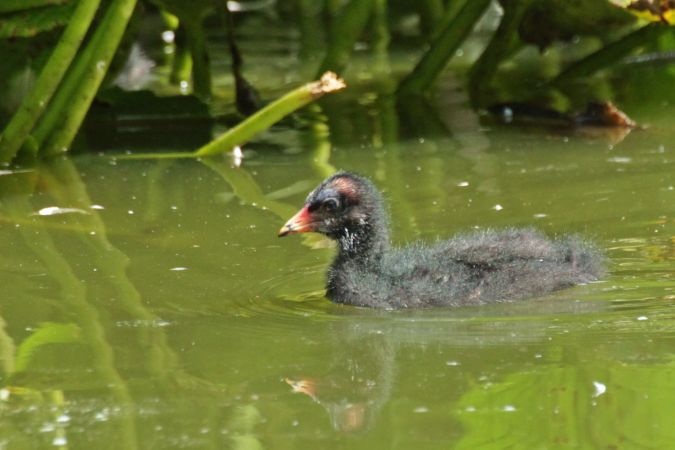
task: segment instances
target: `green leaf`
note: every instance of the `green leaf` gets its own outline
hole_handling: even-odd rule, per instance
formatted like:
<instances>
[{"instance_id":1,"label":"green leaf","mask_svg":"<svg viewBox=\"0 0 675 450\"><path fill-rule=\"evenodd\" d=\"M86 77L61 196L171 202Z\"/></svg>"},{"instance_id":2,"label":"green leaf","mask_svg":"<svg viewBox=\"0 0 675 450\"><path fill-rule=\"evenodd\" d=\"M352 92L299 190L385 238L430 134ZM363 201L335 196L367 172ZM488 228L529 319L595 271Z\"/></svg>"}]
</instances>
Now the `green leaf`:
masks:
<instances>
[{"instance_id":1,"label":"green leaf","mask_svg":"<svg viewBox=\"0 0 675 450\"><path fill-rule=\"evenodd\" d=\"M675 25L675 7L672 2L657 0L643 0L639 1L621 0L612 0L612 3L626 10L637 17L652 22L658 22L665 23L669 25Z\"/></svg>"},{"instance_id":2,"label":"green leaf","mask_svg":"<svg viewBox=\"0 0 675 450\"><path fill-rule=\"evenodd\" d=\"M32 37L38 34L64 26L69 20L76 4L77 3L73 2L65 5L52 6L27 10L7 15L0 17L0 38Z\"/></svg>"},{"instance_id":3,"label":"green leaf","mask_svg":"<svg viewBox=\"0 0 675 450\"><path fill-rule=\"evenodd\" d=\"M556 40L568 41L578 35L592 35L601 36L617 27L633 22L634 18L623 9L617 8L605 0L535 0L523 17L519 30L520 37L523 41L538 46L541 50L547 47Z\"/></svg>"},{"instance_id":4,"label":"green leaf","mask_svg":"<svg viewBox=\"0 0 675 450\"><path fill-rule=\"evenodd\" d=\"M0 13L16 12L38 7L42 7L52 5L57 5L66 3L70 0L2 0L0 3Z\"/></svg>"},{"instance_id":5,"label":"green leaf","mask_svg":"<svg viewBox=\"0 0 675 450\"><path fill-rule=\"evenodd\" d=\"M80 339L80 330L78 326L74 324L67 324L47 322L40 325L29 337L24 340L18 348L16 354L15 373L21 372L27 369L35 355L38 349L46 345L55 344L63 344L75 342Z\"/></svg>"}]
</instances>

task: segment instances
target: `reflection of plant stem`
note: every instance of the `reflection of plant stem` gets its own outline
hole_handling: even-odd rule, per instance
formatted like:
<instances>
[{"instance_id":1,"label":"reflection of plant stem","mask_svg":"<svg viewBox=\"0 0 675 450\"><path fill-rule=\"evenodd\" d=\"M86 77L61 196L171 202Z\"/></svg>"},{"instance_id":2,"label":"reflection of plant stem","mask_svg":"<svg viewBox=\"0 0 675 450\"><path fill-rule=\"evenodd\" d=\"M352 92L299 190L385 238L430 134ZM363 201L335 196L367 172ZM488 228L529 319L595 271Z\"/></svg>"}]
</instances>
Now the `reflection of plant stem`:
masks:
<instances>
[{"instance_id":1,"label":"reflection of plant stem","mask_svg":"<svg viewBox=\"0 0 675 450\"><path fill-rule=\"evenodd\" d=\"M79 215L73 218L82 224L82 229L93 231L95 235L76 234L81 238L83 243L92 250L93 260L99 272L106 274L112 282L112 286L117 292L116 297L126 312L135 319L148 322L147 326L143 328L145 334L142 338L142 343L147 353L146 366L153 375L161 379L173 372L177 358L167 343L165 334L153 324L159 319L144 307L139 293L126 274L129 258L122 252L111 244L107 237L105 225L96 211L92 211L91 215ZM59 159L51 163L49 172L57 181L49 189L59 197L59 202L73 204L76 208L87 209L92 204L72 162Z\"/></svg>"},{"instance_id":2,"label":"reflection of plant stem","mask_svg":"<svg viewBox=\"0 0 675 450\"><path fill-rule=\"evenodd\" d=\"M2 374L3 378L14 372L14 367L16 348L13 340L6 330L6 322L0 315L0 363L2 367Z\"/></svg>"},{"instance_id":3,"label":"reflection of plant stem","mask_svg":"<svg viewBox=\"0 0 675 450\"><path fill-rule=\"evenodd\" d=\"M436 79L456 50L473 28L476 23L490 3L490 0L472 0L467 2L451 23L443 30L409 75L400 83L399 93L406 94L418 95L428 89L432 83Z\"/></svg>"},{"instance_id":4,"label":"reflection of plant stem","mask_svg":"<svg viewBox=\"0 0 675 450\"><path fill-rule=\"evenodd\" d=\"M151 223L159 220L162 206L162 199L165 198L165 191L162 182L164 176L173 163L173 161L161 160L154 164L148 171L146 179L147 179L146 189L148 201L148 206L144 211L143 217L146 223Z\"/></svg>"},{"instance_id":5,"label":"reflection of plant stem","mask_svg":"<svg viewBox=\"0 0 675 450\"><path fill-rule=\"evenodd\" d=\"M205 159L202 162L221 176L232 188L236 196L244 202L250 205L255 204L257 207L269 210L284 220L288 219L295 211L293 207L278 201L268 199L249 172L240 168L236 169L232 168L226 163L210 159Z\"/></svg>"},{"instance_id":6,"label":"reflection of plant stem","mask_svg":"<svg viewBox=\"0 0 675 450\"><path fill-rule=\"evenodd\" d=\"M44 67L34 87L25 99L0 137L0 162L6 163L11 161L39 118L43 113L72 61L91 23L101 0L81 0L69 21L68 25Z\"/></svg>"},{"instance_id":7,"label":"reflection of plant stem","mask_svg":"<svg viewBox=\"0 0 675 450\"><path fill-rule=\"evenodd\" d=\"M479 58L472 66L469 75L469 91L474 107L483 105L487 99L480 97L489 95L489 85L494 75L499 64L508 54L512 50L517 39L517 29L525 12L533 0L519 0L510 2L505 5L504 12L498 28L492 37L488 45Z\"/></svg>"},{"instance_id":8,"label":"reflection of plant stem","mask_svg":"<svg viewBox=\"0 0 675 450\"><path fill-rule=\"evenodd\" d=\"M256 450L265 448L255 434L255 427L262 422L262 416L255 405L249 404L242 406L235 407L234 415L230 423L232 448L238 450Z\"/></svg>"},{"instance_id":9,"label":"reflection of plant stem","mask_svg":"<svg viewBox=\"0 0 675 450\"><path fill-rule=\"evenodd\" d=\"M233 168L225 163L211 159L203 159L202 163L216 172L231 186L235 195L244 202L262 209L270 211L285 221L296 211L295 207L267 198L257 183L249 173L243 169L239 168ZM305 233L303 236L303 243L311 247L319 240L322 239L313 233Z\"/></svg>"},{"instance_id":10,"label":"reflection of plant stem","mask_svg":"<svg viewBox=\"0 0 675 450\"><path fill-rule=\"evenodd\" d=\"M62 390L55 390L48 393L48 399L52 405L51 413L55 416L53 421L55 425L53 444L56 447L63 449L67 449L67 440L66 425L57 419L65 412L65 397Z\"/></svg>"},{"instance_id":11,"label":"reflection of plant stem","mask_svg":"<svg viewBox=\"0 0 675 450\"><path fill-rule=\"evenodd\" d=\"M383 145L389 144L396 145L399 135L399 121L397 112L395 96L391 94L381 96L378 102L378 110L379 112L377 126L377 135Z\"/></svg>"},{"instance_id":12,"label":"reflection of plant stem","mask_svg":"<svg viewBox=\"0 0 675 450\"><path fill-rule=\"evenodd\" d=\"M307 115L311 123L311 133L301 135L308 140L307 145L312 149L313 153L312 159L314 166L322 177L325 178L336 172L336 168L331 165L330 161L331 153L330 130L320 106L312 104L312 108L308 108Z\"/></svg>"},{"instance_id":13,"label":"reflection of plant stem","mask_svg":"<svg viewBox=\"0 0 675 450\"><path fill-rule=\"evenodd\" d=\"M606 45L599 50L574 63L561 72L558 76L551 81L551 85L561 85L571 80L587 76L603 68L607 68L621 59L637 48L645 45L650 42L664 30L668 30L668 28L659 24L648 24L628 34L616 41Z\"/></svg>"},{"instance_id":14,"label":"reflection of plant stem","mask_svg":"<svg viewBox=\"0 0 675 450\"><path fill-rule=\"evenodd\" d=\"M77 319L84 340L92 351L93 364L117 402L125 407L130 407L133 402L125 383L115 368L113 352L106 340L105 333L96 310L86 301L86 288L57 249L49 233L43 231L31 232L22 226L19 231L22 235L26 244L44 264L48 272L61 287L62 298L69 310ZM120 420L122 421L119 434L119 448L136 449L136 436L135 425L131 411L126 411ZM26 197L5 198L5 205L16 215L26 215L31 213L31 208Z\"/></svg>"},{"instance_id":15,"label":"reflection of plant stem","mask_svg":"<svg viewBox=\"0 0 675 450\"><path fill-rule=\"evenodd\" d=\"M314 165L322 177L326 178L336 172L336 168L330 163L331 151L331 143L328 138L329 134L327 125L318 123L313 126L314 131L313 136L315 139L313 158Z\"/></svg>"}]
</instances>

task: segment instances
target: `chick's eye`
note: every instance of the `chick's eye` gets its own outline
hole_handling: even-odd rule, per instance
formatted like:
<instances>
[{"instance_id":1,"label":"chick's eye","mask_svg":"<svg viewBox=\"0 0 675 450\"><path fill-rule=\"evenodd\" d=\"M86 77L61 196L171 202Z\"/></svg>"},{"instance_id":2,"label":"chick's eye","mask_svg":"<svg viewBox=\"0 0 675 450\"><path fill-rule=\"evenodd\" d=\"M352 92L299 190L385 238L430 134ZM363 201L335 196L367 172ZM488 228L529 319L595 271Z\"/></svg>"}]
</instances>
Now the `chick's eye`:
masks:
<instances>
[{"instance_id":1,"label":"chick's eye","mask_svg":"<svg viewBox=\"0 0 675 450\"><path fill-rule=\"evenodd\" d=\"M329 198L322 203L322 208L327 211L332 212L338 209L338 203L336 199Z\"/></svg>"}]
</instances>

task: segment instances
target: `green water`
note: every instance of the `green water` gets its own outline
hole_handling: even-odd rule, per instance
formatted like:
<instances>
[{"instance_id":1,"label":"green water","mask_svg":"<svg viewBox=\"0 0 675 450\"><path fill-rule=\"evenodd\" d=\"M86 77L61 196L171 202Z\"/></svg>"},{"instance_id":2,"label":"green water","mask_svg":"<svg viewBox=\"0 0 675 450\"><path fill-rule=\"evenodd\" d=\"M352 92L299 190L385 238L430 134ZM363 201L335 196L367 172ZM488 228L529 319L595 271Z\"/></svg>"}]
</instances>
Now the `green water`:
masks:
<instances>
[{"instance_id":1,"label":"green water","mask_svg":"<svg viewBox=\"0 0 675 450\"><path fill-rule=\"evenodd\" d=\"M210 161L127 161L96 155L59 160L0 177L0 286L0 353L4 390L0 392L0 447L14 449L52 448L143 449L375 448L540 449L675 449L675 280L675 107L670 99L652 95L646 72L639 90L629 80L618 84L626 111L649 127L626 135L502 127L488 124L470 110L451 77L440 87L432 113L409 107L406 114L397 114L390 99L367 85L323 104L323 113L305 114L303 120L281 126L246 148L241 168L227 158ZM332 305L323 295L323 273L334 252L329 243L318 236L275 237L280 226L300 207L307 192L335 169L356 170L373 178L387 195L396 243L434 239L478 227L535 226L550 234L580 233L594 239L608 256L607 279L542 298L485 307L387 312ZM128 144L93 141L91 145L123 153Z\"/></svg>"}]
</instances>

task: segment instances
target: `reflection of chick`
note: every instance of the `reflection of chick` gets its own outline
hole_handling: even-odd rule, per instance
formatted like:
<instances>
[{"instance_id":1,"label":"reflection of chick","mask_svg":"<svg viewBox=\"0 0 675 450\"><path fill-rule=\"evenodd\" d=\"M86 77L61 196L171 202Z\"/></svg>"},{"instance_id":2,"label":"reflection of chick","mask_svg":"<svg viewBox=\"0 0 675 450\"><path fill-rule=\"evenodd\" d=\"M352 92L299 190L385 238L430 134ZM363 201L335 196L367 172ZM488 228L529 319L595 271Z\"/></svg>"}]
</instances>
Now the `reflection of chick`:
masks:
<instances>
[{"instance_id":1,"label":"reflection of chick","mask_svg":"<svg viewBox=\"0 0 675 450\"><path fill-rule=\"evenodd\" d=\"M321 394L327 386L323 386L312 379L302 379L294 380L287 378L284 381L292 387L293 392L300 393L307 395L326 409L330 416L333 427L337 430L347 432L352 432L360 430L364 427L366 416L367 404L363 403L352 403L345 400L338 403L328 403L322 402L320 395L317 395L317 389Z\"/></svg>"},{"instance_id":2,"label":"reflection of chick","mask_svg":"<svg viewBox=\"0 0 675 450\"><path fill-rule=\"evenodd\" d=\"M329 414L333 428L339 431L350 433L367 429L371 426L379 409L389 399L394 376L394 365L395 351L389 339L378 330L364 330L358 325L339 325L332 335L339 337L328 372L321 377L292 377L284 380L295 392L305 394L322 406Z\"/></svg>"}]
</instances>

